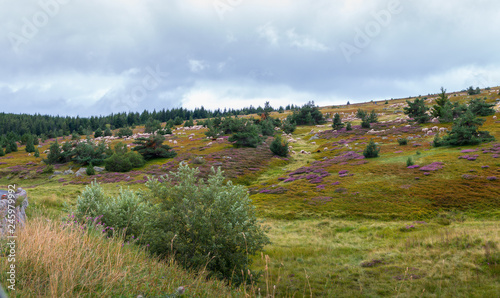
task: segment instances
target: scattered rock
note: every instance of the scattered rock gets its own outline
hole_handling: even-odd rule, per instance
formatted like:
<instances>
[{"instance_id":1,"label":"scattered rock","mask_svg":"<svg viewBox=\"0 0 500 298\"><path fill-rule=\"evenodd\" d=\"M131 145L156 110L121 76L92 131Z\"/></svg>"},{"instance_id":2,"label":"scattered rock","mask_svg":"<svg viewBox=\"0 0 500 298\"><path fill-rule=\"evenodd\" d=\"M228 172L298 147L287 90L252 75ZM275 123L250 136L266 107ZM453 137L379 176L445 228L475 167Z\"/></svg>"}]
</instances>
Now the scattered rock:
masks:
<instances>
[{"instance_id":1,"label":"scattered rock","mask_svg":"<svg viewBox=\"0 0 500 298\"><path fill-rule=\"evenodd\" d=\"M94 167L95 172L103 172L105 169L103 167L99 167L95 166Z\"/></svg>"}]
</instances>

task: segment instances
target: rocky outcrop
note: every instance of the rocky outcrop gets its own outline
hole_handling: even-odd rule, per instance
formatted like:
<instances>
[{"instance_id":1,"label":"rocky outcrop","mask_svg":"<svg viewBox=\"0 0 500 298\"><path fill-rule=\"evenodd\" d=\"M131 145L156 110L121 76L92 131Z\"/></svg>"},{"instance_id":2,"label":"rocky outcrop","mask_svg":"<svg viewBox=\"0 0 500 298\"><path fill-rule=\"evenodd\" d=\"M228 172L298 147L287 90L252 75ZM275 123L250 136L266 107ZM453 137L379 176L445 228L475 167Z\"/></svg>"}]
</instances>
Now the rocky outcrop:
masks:
<instances>
[{"instance_id":1,"label":"rocky outcrop","mask_svg":"<svg viewBox=\"0 0 500 298\"><path fill-rule=\"evenodd\" d=\"M15 229L21 228L25 225L26 221L26 209L29 204L27 194L25 190L19 187L17 191L13 194L13 198L15 202L11 205L17 206L13 209L15 216ZM11 223L8 217L9 213L9 196L7 195L2 197L0 201L0 236L7 235L8 233L8 227Z\"/></svg>"}]
</instances>

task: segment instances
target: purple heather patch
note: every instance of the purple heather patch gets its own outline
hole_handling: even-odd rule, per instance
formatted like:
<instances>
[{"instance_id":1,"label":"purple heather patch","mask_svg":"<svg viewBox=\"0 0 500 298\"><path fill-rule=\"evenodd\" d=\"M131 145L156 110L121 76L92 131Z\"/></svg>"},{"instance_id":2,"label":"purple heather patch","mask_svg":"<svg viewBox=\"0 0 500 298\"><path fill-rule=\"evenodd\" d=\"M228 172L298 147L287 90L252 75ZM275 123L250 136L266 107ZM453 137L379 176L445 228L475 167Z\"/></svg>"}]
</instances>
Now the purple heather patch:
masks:
<instances>
[{"instance_id":1,"label":"purple heather patch","mask_svg":"<svg viewBox=\"0 0 500 298\"><path fill-rule=\"evenodd\" d=\"M476 149L464 149L466 150L462 150L461 153L470 153L475 152L478 150Z\"/></svg>"},{"instance_id":2,"label":"purple heather patch","mask_svg":"<svg viewBox=\"0 0 500 298\"><path fill-rule=\"evenodd\" d=\"M462 177L464 179L471 180L477 177L478 176L466 174L463 174Z\"/></svg>"},{"instance_id":3,"label":"purple heather patch","mask_svg":"<svg viewBox=\"0 0 500 298\"><path fill-rule=\"evenodd\" d=\"M341 182L337 181L330 184L332 185L336 186L334 185L339 185L340 183Z\"/></svg>"},{"instance_id":4,"label":"purple heather patch","mask_svg":"<svg viewBox=\"0 0 500 298\"><path fill-rule=\"evenodd\" d=\"M403 153L403 151L396 151L393 153Z\"/></svg>"},{"instance_id":5,"label":"purple heather patch","mask_svg":"<svg viewBox=\"0 0 500 298\"><path fill-rule=\"evenodd\" d=\"M490 167L487 165L481 166L482 169L485 169Z\"/></svg>"},{"instance_id":6,"label":"purple heather patch","mask_svg":"<svg viewBox=\"0 0 500 298\"><path fill-rule=\"evenodd\" d=\"M486 179L490 181L495 181L499 179L495 176L490 176L486 178Z\"/></svg>"},{"instance_id":7,"label":"purple heather patch","mask_svg":"<svg viewBox=\"0 0 500 298\"><path fill-rule=\"evenodd\" d=\"M325 185L319 185L315 187L318 189L324 190L325 189Z\"/></svg>"},{"instance_id":8,"label":"purple heather patch","mask_svg":"<svg viewBox=\"0 0 500 298\"><path fill-rule=\"evenodd\" d=\"M341 175L348 173L348 171L346 170L341 170L341 172L340 170L338 174Z\"/></svg>"},{"instance_id":9,"label":"purple heather patch","mask_svg":"<svg viewBox=\"0 0 500 298\"><path fill-rule=\"evenodd\" d=\"M435 171L443 168L444 163L440 162L434 162L430 164L422 167L421 166L420 171Z\"/></svg>"},{"instance_id":10,"label":"purple heather patch","mask_svg":"<svg viewBox=\"0 0 500 298\"><path fill-rule=\"evenodd\" d=\"M411 165L413 166L409 166L406 168L411 169L418 168L421 166L417 165Z\"/></svg>"}]
</instances>

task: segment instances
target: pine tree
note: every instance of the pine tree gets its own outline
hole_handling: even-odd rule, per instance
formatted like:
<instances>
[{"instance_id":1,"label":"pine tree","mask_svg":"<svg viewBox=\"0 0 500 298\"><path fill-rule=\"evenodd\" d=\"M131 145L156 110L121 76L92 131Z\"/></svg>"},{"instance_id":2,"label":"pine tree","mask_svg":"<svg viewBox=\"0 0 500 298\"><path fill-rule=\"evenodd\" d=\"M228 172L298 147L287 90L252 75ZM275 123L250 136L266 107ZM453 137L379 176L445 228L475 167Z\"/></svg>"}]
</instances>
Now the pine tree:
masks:
<instances>
[{"instance_id":1,"label":"pine tree","mask_svg":"<svg viewBox=\"0 0 500 298\"><path fill-rule=\"evenodd\" d=\"M110 128L108 127L107 126L104 132L104 136L112 136L112 132Z\"/></svg>"},{"instance_id":2,"label":"pine tree","mask_svg":"<svg viewBox=\"0 0 500 298\"><path fill-rule=\"evenodd\" d=\"M30 153L35 152L35 148L33 143L33 139L31 138L29 138L26 145L25 150L26 152Z\"/></svg>"},{"instance_id":3,"label":"pine tree","mask_svg":"<svg viewBox=\"0 0 500 298\"><path fill-rule=\"evenodd\" d=\"M408 105L409 106L404 108L404 113L415 120L417 123L421 123L422 124L427 122L430 120L430 116L426 113L429 109L429 108L425 106L425 103L423 99L419 98L418 98L411 102L408 100L406 101Z\"/></svg>"},{"instance_id":4,"label":"pine tree","mask_svg":"<svg viewBox=\"0 0 500 298\"><path fill-rule=\"evenodd\" d=\"M469 145L475 145L484 142L494 141L494 137L490 135L488 131L478 131L478 127L482 125L486 121L481 118L477 118L471 110L467 110L463 115L455 120L451 130L448 135L443 138L442 143L438 138L436 142L446 145L458 146Z\"/></svg>"},{"instance_id":5,"label":"pine tree","mask_svg":"<svg viewBox=\"0 0 500 298\"><path fill-rule=\"evenodd\" d=\"M54 164L61 161L61 149L58 144L57 140L53 143L52 143L49 149L49 153L47 155L47 159L44 160L45 163L50 164Z\"/></svg>"},{"instance_id":6,"label":"pine tree","mask_svg":"<svg viewBox=\"0 0 500 298\"><path fill-rule=\"evenodd\" d=\"M453 120L453 106L451 102L449 101L447 101L444 106L440 109L440 113L439 120L441 123L445 123L452 122Z\"/></svg>"},{"instance_id":7,"label":"pine tree","mask_svg":"<svg viewBox=\"0 0 500 298\"><path fill-rule=\"evenodd\" d=\"M103 130L102 132L101 128L97 128L94 133L94 137L96 138L104 136L103 135Z\"/></svg>"},{"instance_id":8,"label":"pine tree","mask_svg":"<svg viewBox=\"0 0 500 298\"><path fill-rule=\"evenodd\" d=\"M2 146L0 146L0 157L3 156L5 156L5 153Z\"/></svg>"},{"instance_id":9,"label":"pine tree","mask_svg":"<svg viewBox=\"0 0 500 298\"><path fill-rule=\"evenodd\" d=\"M157 158L171 158L176 156L177 154L171 147L167 145L163 145L164 137L160 135L153 135L148 138L139 138L133 143L138 145L132 150L139 152L143 156L145 160L149 160Z\"/></svg>"},{"instance_id":10,"label":"pine tree","mask_svg":"<svg viewBox=\"0 0 500 298\"><path fill-rule=\"evenodd\" d=\"M376 145L373 140L370 140L370 141L366 148L364 149L363 154L365 157L366 158L374 158L379 156L379 154L380 148L376 146Z\"/></svg>"},{"instance_id":11,"label":"pine tree","mask_svg":"<svg viewBox=\"0 0 500 298\"><path fill-rule=\"evenodd\" d=\"M368 117L368 121L371 123L377 123L378 121L378 116L377 114L373 109Z\"/></svg>"},{"instance_id":12,"label":"pine tree","mask_svg":"<svg viewBox=\"0 0 500 298\"><path fill-rule=\"evenodd\" d=\"M352 129L352 127L351 122L347 122L346 129L346 131L351 131Z\"/></svg>"},{"instance_id":13,"label":"pine tree","mask_svg":"<svg viewBox=\"0 0 500 298\"><path fill-rule=\"evenodd\" d=\"M10 139L8 145L6 146L10 148L10 152L17 152L18 150L17 144L15 140L14 139Z\"/></svg>"},{"instance_id":14,"label":"pine tree","mask_svg":"<svg viewBox=\"0 0 500 298\"><path fill-rule=\"evenodd\" d=\"M35 148L35 152L34 155L36 158L40 157L40 154L38 148Z\"/></svg>"},{"instance_id":15,"label":"pine tree","mask_svg":"<svg viewBox=\"0 0 500 298\"><path fill-rule=\"evenodd\" d=\"M340 115L337 113L334 115L332 127L334 130L338 130L344 127L344 123L343 125Z\"/></svg>"},{"instance_id":16,"label":"pine tree","mask_svg":"<svg viewBox=\"0 0 500 298\"><path fill-rule=\"evenodd\" d=\"M495 112L494 108L495 104L490 104L486 103L485 99L475 98L477 99L472 99L469 103L468 109L475 115L478 116L486 116L493 115L496 113Z\"/></svg>"}]
</instances>

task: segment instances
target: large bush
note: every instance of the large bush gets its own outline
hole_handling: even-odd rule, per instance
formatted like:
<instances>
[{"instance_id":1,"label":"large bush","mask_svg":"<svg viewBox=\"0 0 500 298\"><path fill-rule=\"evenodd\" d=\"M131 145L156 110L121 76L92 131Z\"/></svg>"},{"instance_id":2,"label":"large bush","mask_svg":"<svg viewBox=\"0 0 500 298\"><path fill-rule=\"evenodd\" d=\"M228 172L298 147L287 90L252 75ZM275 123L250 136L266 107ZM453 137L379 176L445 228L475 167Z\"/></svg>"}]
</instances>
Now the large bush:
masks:
<instances>
[{"instance_id":1,"label":"large bush","mask_svg":"<svg viewBox=\"0 0 500 298\"><path fill-rule=\"evenodd\" d=\"M158 222L156 227L146 232L144 241L150 244L150 250L161 256L175 255L175 259L184 266L190 268L200 268L205 266L214 275L220 278L231 278L234 284L240 282L242 277L249 273L249 266L252 260L251 256L262 250L265 244L269 244L269 239L257 221L255 209L252 205L246 189L242 186L234 185L230 181L226 183L222 171L213 169L207 180L196 178L200 171L196 168L192 169L185 165L181 164L177 172L173 172L164 177L165 181L161 182L154 178L147 183L149 191L142 194L151 201L160 203L162 215L157 218Z\"/></svg>"}]
</instances>

